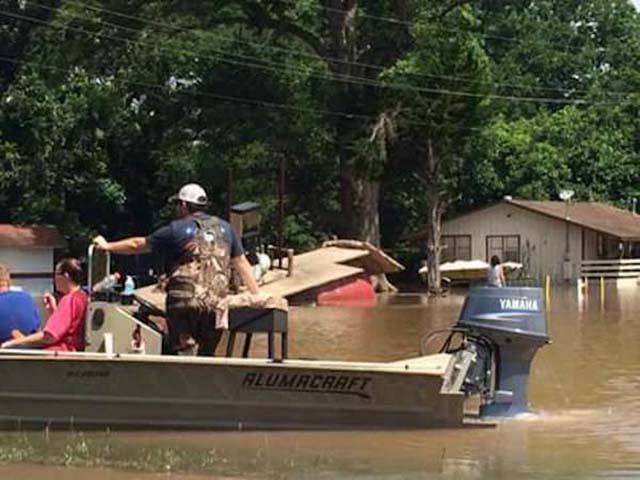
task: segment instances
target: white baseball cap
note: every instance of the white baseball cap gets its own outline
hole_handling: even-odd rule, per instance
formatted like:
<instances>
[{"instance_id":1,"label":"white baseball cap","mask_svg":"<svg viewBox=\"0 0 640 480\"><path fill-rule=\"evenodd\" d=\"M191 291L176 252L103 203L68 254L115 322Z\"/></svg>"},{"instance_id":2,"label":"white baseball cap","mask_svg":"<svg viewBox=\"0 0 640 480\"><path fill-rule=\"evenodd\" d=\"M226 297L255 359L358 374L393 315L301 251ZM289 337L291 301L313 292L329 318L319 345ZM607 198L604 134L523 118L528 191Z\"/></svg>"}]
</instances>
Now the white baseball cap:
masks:
<instances>
[{"instance_id":1,"label":"white baseball cap","mask_svg":"<svg viewBox=\"0 0 640 480\"><path fill-rule=\"evenodd\" d=\"M171 202L178 200L182 201L199 206L203 206L207 204L208 200L206 192L203 187L199 185L194 183L190 183L185 185L180 189L178 193L170 197L169 200Z\"/></svg>"}]
</instances>

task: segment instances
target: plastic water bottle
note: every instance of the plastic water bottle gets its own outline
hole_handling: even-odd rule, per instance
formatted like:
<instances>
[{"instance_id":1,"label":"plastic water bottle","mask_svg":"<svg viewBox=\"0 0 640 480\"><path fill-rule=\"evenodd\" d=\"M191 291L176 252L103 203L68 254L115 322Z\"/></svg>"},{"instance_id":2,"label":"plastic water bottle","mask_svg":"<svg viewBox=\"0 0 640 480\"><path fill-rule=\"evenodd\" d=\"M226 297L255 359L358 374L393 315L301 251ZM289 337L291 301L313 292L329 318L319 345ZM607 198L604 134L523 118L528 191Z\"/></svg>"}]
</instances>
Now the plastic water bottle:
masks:
<instances>
[{"instance_id":1,"label":"plastic water bottle","mask_svg":"<svg viewBox=\"0 0 640 480\"><path fill-rule=\"evenodd\" d=\"M133 295L135 288L135 283L131 275L127 275L124 284L124 288L122 292L122 304L131 304L133 300Z\"/></svg>"},{"instance_id":2,"label":"plastic water bottle","mask_svg":"<svg viewBox=\"0 0 640 480\"><path fill-rule=\"evenodd\" d=\"M112 274L107 276L106 276L92 287L92 292L96 293L101 292L105 292L109 290L119 283L121 277L120 273L116 272Z\"/></svg>"}]
</instances>

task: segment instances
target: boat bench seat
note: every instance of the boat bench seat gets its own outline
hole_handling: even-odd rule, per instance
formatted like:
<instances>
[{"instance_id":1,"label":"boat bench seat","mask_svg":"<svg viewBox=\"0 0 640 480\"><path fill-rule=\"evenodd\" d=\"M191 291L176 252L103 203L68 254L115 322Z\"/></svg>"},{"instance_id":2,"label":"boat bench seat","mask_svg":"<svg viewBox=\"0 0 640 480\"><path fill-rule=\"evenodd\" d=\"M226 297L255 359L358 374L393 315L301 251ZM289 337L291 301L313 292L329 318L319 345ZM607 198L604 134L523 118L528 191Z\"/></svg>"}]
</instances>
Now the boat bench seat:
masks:
<instances>
[{"instance_id":1,"label":"boat bench seat","mask_svg":"<svg viewBox=\"0 0 640 480\"><path fill-rule=\"evenodd\" d=\"M265 308L237 307L229 309L229 335L226 350L226 356L230 358L233 354L237 333L243 333L245 336L242 354L245 358L249 356L253 334L262 333L267 333L268 358L275 359L275 335L280 333L281 347L281 358L285 360L288 356L288 313L286 309L276 308ZM154 323L148 320L150 315L164 317L164 312L145 302L139 302L140 304L135 316L149 325Z\"/></svg>"},{"instance_id":2,"label":"boat bench seat","mask_svg":"<svg viewBox=\"0 0 640 480\"><path fill-rule=\"evenodd\" d=\"M275 334L281 334L281 358L285 359L288 355L288 305L285 299L275 296L270 299L266 308L256 308L244 306L247 299L241 294L228 296L230 306L229 315L229 339L226 351L226 356L232 356L236 337L238 332L245 333L245 340L243 350L243 356L248 357L253 334L258 333L266 333L268 337L268 358L275 359ZM165 317L164 307L166 294L155 286L151 285L134 291L134 297L146 314L151 314Z\"/></svg>"},{"instance_id":3,"label":"boat bench seat","mask_svg":"<svg viewBox=\"0 0 640 480\"><path fill-rule=\"evenodd\" d=\"M266 333L268 336L267 346L269 359L275 359L275 334L280 334L281 338L281 358L285 360L288 356L288 314L286 310L276 308L266 309L262 309L245 307L231 309L229 312L229 337L227 345L226 354L229 358L233 353L237 332L245 333L245 340L242 354L244 358L248 357L253 334L258 333Z\"/></svg>"}]
</instances>

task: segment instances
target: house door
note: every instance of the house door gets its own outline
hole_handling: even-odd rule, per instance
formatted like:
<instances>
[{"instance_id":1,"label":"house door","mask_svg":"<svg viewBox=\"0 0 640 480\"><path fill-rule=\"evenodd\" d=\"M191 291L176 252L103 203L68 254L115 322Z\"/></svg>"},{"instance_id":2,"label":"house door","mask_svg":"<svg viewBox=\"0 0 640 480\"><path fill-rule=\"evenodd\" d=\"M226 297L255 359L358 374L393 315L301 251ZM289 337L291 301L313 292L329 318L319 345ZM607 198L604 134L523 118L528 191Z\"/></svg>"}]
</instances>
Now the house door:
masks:
<instances>
[{"instance_id":1,"label":"house door","mask_svg":"<svg viewBox=\"0 0 640 480\"><path fill-rule=\"evenodd\" d=\"M486 260L489 261L495 254L500 258L501 262L505 262L509 261L514 262L520 262L520 235L488 235L486 238Z\"/></svg>"}]
</instances>

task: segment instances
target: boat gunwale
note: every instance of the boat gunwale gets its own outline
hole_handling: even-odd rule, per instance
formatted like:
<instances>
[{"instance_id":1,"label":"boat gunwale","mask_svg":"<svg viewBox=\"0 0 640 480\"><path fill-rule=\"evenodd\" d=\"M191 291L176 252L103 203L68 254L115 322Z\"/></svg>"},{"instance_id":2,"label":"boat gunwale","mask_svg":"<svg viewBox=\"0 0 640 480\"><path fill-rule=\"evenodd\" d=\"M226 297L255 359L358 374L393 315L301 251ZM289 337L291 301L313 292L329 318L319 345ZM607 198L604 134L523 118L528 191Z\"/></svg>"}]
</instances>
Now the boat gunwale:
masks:
<instances>
[{"instance_id":1,"label":"boat gunwale","mask_svg":"<svg viewBox=\"0 0 640 480\"><path fill-rule=\"evenodd\" d=\"M35 361L39 360L64 361L110 362L121 363L140 363L178 365L199 365L203 366L277 368L335 370L353 371L357 372L368 371L378 373L389 373L413 375L427 375L441 377L445 375L448 366L453 360L453 355L447 354L437 354L420 357L415 357L387 362L362 362L319 360L303 360L293 359L279 360L252 358L210 357L177 356L142 354L123 354L117 353L111 354L95 352L69 352L11 349L13 350L0 350L0 361ZM439 368L432 366L420 366L416 359L434 356L440 357L445 364Z\"/></svg>"}]
</instances>

